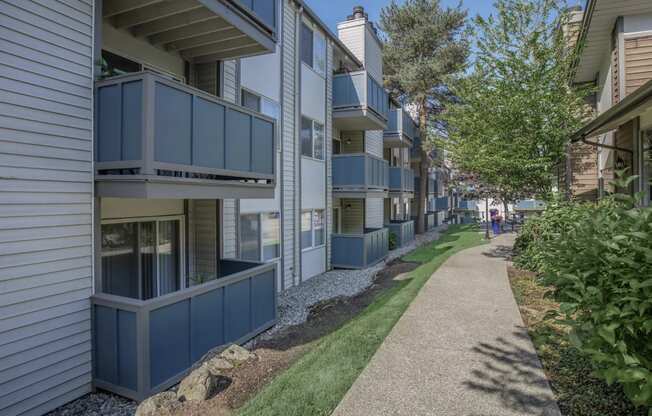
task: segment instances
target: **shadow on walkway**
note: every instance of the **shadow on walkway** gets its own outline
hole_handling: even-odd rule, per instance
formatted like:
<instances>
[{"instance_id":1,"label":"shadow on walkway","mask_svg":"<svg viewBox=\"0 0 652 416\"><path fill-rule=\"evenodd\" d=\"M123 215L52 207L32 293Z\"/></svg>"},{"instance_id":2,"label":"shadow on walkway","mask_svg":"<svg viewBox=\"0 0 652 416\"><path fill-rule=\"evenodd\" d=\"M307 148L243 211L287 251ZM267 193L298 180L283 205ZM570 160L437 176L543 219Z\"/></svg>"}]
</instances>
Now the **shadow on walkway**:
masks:
<instances>
[{"instance_id":1,"label":"shadow on walkway","mask_svg":"<svg viewBox=\"0 0 652 416\"><path fill-rule=\"evenodd\" d=\"M511 261L513 257L513 251L511 246L503 245L494 245L489 249L481 254L485 255L483 256L494 258L502 258L508 261Z\"/></svg>"},{"instance_id":2,"label":"shadow on walkway","mask_svg":"<svg viewBox=\"0 0 652 416\"><path fill-rule=\"evenodd\" d=\"M542 377L537 354L520 346L514 342L500 337L489 343L483 341L471 349L484 357L482 368L473 370L470 379L462 383L468 388L479 391L484 394L497 396L504 408L525 415L552 416L561 416L550 392L547 380ZM526 328L517 326L513 333L516 339L529 342ZM474 416L488 416L479 414Z\"/></svg>"}]
</instances>

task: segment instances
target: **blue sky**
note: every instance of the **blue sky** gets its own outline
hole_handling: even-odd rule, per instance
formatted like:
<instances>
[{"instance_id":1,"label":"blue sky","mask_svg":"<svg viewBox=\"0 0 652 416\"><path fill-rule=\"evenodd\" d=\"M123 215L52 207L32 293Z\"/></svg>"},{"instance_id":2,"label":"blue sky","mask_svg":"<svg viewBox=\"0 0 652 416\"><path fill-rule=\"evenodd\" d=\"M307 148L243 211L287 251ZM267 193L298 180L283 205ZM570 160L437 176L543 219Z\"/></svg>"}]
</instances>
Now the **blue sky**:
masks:
<instances>
[{"instance_id":1,"label":"blue sky","mask_svg":"<svg viewBox=\"0 0 652 416\"><path fill-rule=\"evenodd\" d=\"M306 0L307 4L312 8L329 27L335 33L338 22L345 20L347 15L351 14L353 6L360 5L364 7L370 18L373 22L378 22L381 9L385 6L390 3L390 0ZM469 16L474 17L478 14L484 16L488 16L491 12L493 8L493 0L464 0L463 7L469 9ZM443 5L453 7L458 4L458 0L442 0ZM569 5L584 4L584 0L568 0ZM402 0L397 0L400 4Z\"/></svg>"}]
</instances>

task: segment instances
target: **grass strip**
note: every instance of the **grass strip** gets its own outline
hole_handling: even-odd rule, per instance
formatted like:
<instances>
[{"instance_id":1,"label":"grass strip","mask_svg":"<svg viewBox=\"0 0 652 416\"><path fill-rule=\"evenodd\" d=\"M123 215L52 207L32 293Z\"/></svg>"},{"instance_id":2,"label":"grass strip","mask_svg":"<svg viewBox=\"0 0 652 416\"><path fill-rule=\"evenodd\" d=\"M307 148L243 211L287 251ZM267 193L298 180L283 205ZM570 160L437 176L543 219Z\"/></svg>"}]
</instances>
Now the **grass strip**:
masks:
<instances>
[{"instance_id":1,"label":"grass strip","mask_svg":"<svg viewBox=\"0 0 652 416\"><path fill-rule=\"evenodd\" d=\"M420 266L411 272L408 278L399 282L393 287L380 295L359 315L316 343L314 347L286 371L277 377L241 409L239 414L243 416L269 416L273 415L286 416L314 416L331 414L393 327L434 271L452 255L460 251L483 243L482 237L475 226L451 226L439 240L420 247L403 258L405 261L420 262Z\"/></svg>"}]
</instances>

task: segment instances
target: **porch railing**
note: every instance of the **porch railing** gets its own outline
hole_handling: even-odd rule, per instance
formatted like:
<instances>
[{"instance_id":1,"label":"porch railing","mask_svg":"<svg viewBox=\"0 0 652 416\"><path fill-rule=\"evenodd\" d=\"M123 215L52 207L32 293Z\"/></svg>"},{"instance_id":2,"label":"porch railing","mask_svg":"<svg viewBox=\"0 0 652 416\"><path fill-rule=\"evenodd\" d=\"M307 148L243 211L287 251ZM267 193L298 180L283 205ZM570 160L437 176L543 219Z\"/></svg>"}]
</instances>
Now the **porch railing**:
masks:
<instances>
[{"instance_id":1,"label":"porch railing","mask_svg":"<svg viewBox=\"0 0 652 416\"><path fill-rule=\"evenodd\" d=\"M385 226L390 230L388 231L396 236L396 240L397 248L402 247L415 239L415 229L413 220L408 221L392 221Z\"/></svg>"},{"instance_id":2,"label":"porch railing","mask_svg":"<svg viewBox=\"0 0 652 416\"><path fill-rule=\"evenodd\" d=\"M415 183L414 178L414 174L412 169L396 167L389 167L389 188L390 192L414 192L414 187Z\"/></svg>"},{"instance_id":3,"label":"porch railing","mask_svg":"<svg viewBox=\"0 0 652 416\"><path fill-rule=\"evenodd\" d=\"M366 108L371 110L384 121L387 122L389 113L389 98L387 93L383 87L373 78L365 70L356 72L335 75L333 79L333 111Z\"/></svg>"},{"instance_id":4,"label":"porch railing","mask_svg":"<svg viewBox=\"0 0 652 416\"><path fill-rule=\"evenodd\" d=\"M388 229L386 228L365 230L364 234L333 234L331 239L332 249L332 261L333 267L353 269L362 269L373 265L379 262L387 256L388 252Z\"/></svg>"},{"instance_id":5,"label":"porch railing","mask_svg":"<svg viewBox=\"0 0 652 416\"><path fill-rule=\"evenodd\" d=\"M99 387L136 400L141 400L174 384L182 378L196 361L213 348L232 343L242 343L273 325L276 320L276 263L263 264L223 259L220 264L223 277L173 293L148 300L138 300L100 293L92 296L94 363L94 384Z\"/></svg>"},{"instance_id":6,"label":"porch railing","mask_svg":"<svg viewBox=\"0 0 652 416\"><path fill-rule=\"evenodd\" d=\"M121 178L163 176L184 181L196 179L219 181L232 180L263 180L273 183L275 176L275 161L276 121L264 115L221 99L161 75L146 71L106 79L96 83L96 176L101 177L109 175Z\"/></svg>"},{"instance_id":7,"label":"porch railing","mask_svg":"<svg viewBox=\"0 0 652 416\"><path fill-rule=\"evenodd\" d=\"M333 187L342 190L387 190L389 186L389 167L387 162L383 159L364 153L356 153L354 154L340 154L332 156Z\"/></svg>"}]
</instances>

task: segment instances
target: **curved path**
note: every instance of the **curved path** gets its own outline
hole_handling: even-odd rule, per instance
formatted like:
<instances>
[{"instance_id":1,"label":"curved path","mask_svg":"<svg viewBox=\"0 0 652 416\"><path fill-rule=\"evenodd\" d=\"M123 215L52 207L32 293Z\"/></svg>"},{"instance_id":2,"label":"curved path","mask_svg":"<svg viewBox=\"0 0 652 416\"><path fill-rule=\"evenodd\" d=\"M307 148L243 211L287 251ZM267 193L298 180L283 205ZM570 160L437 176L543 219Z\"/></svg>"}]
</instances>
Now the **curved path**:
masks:
<instances>
[{"instance_id":1,"label":"curved path","mask_svg":"<svg viewBox=\"0 0 652 416\"><path fill-rule=\"evenodd\" d=\"M507 416L518 415L559 416L560 414L534 348L528 336L510 288L504 256L513 242L513 236L503 235L493 240L491 244L465 250L453 256L435 272L390 333L334 412L336 416L419 415L456 416Z\"/></svg>"}]
</instances>

